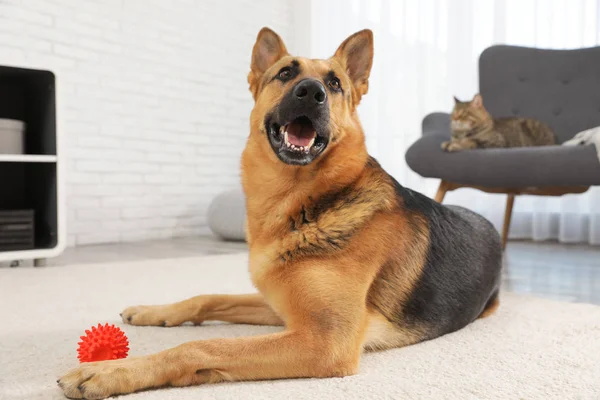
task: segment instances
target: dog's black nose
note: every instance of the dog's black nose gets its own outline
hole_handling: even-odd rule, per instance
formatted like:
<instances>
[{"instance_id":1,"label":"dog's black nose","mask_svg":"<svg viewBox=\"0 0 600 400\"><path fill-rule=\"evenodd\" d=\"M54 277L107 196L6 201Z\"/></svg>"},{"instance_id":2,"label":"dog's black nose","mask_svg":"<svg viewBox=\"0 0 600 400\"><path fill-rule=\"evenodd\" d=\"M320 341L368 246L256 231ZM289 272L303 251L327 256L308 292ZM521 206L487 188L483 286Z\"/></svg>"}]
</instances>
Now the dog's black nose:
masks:
<instances>
[{"instance_id":1,"label":"dog's black nose","mask_svg":"<svg viewBox=\"0 0 600 400\"><path fill-rule=\"evenodd\" d=\"M296 99L308 105L320 105L324 104L327 98L327 94L323 84L317 80L311 79L306 79L301 81L297 84L293 90L293 93Z\"/></svg>"}]
</instances>

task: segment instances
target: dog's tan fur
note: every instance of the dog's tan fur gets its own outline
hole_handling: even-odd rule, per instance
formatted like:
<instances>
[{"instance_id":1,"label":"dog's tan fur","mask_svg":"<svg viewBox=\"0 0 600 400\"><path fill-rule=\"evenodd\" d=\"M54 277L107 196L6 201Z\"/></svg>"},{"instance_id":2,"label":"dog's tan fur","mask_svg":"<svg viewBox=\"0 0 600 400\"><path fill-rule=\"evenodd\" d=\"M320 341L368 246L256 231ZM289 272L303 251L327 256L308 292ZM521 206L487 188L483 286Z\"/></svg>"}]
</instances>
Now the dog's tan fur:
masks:
<instances>
[{"instance_id":1,"label":"dog's tan fur","mask_svg":"<svg viewBox=\"0 0 600 400\"><path fill-rule=\"evenodd\" d=\"M260 294L235 296L219 295L200 296L171 305L130 307L122 313L123 321L135 325L175 326L187 321L198 323L208 320L219 320L239 323L285 325L285 331L264 336L191 342L150 356L82 365L61 378L59 384L67 397L94 399L161 386L185 386L212 382L300 377L324 377L343 376L358 373L361 352L365 349L380 349L411 344L423 340L426 325L393 323L402 319L402 305L421 275L428 248L428 226L424 218L402 208L387 175L368 156L356 107L367 90L373 52L373 39L370 31L361 31L347 39L329 60L314 60L295 57L303 70L296 80L308 77L319 79L333 69L346 93L329 98L331 139L325 152L311 164L301 167L284 164L277 158L265 137L264 117L283 97L282 85L269 83L269 78L292 59L278 35L266 28L259 33L253 52L249 84L256 103L251 115L251 130L242 159L242 179L247 201L247 237L250 250L249 273ZM335 197L325 201L328 195L351 184L355 195L351 207ZM402 268L387 268L391 261Z\"/></svg>"}]
</instances>

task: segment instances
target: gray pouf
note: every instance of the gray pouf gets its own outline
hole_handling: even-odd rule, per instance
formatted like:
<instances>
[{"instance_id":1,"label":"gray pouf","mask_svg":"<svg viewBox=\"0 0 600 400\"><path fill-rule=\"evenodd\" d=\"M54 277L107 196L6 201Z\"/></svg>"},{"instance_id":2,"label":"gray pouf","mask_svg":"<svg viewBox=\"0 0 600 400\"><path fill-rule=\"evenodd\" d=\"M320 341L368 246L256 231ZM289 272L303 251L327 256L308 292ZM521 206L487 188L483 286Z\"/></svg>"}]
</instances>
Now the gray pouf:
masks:
<instances>
[{"instance_id":1,"label":"gray pouf","mask_svg":"<svg viewBox=\"0 0 600 400\"><path fill-rule=\"evenodd\" d=\"M245 223L246 219L245 206L245 197L241 189L234 189L222 193L216 196L211 203L208 209L207 219L208 225L214 234L224 239L228 240L245 241Z\"/></svg>"}]
</instances>

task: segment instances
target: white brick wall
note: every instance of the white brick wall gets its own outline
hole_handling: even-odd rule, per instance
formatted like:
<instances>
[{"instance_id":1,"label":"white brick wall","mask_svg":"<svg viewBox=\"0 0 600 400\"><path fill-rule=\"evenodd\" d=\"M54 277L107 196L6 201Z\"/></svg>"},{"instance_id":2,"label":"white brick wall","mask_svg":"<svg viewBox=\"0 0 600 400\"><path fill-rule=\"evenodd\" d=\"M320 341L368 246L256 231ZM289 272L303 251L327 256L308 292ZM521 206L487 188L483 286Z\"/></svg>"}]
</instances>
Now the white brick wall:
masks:
<instances>
[{"instance_id":1,"label":"white brick wall","mask_svg":"<svg viewBox=\"0 0 600 400\"><path fill-rule=\"evenodd\" d=\"M239 157L248 133L248 117L252 104L246 81L252 45L260 27L267 25L281 33L292 51L299 38L294 28L293 0L0 0L0 63L53 70L58 73L64 101L64 147L68 154L67 179L68 241L70 245L147 239L196 234L205 231L205 211L212 197L224 189L237 186L239 177Z\"/></svg>"}]
</instances>

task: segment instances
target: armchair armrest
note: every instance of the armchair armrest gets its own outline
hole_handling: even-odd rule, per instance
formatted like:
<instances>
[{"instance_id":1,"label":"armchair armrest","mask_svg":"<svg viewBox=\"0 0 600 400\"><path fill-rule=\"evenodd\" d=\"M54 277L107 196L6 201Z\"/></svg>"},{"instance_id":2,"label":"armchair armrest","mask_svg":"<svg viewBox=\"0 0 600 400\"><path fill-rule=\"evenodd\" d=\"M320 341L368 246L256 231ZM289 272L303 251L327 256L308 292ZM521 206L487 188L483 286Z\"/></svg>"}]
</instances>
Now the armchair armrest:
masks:
<instances>
[{"instance_id":1,"label":"armchair armrest","mask_svg":"<svg viewBox=\"0 0 600 400\"><path fill-rule=\"evenodd\" d=\"M422 122L422 135L425 136L433 134L440 135L450 138L451 134L450 125L450 116L448 113L436 112L435 113L431 113L426 116L425 117Z\"/></svg>"}]
</instances>

